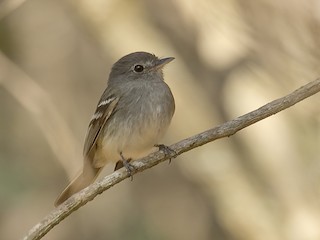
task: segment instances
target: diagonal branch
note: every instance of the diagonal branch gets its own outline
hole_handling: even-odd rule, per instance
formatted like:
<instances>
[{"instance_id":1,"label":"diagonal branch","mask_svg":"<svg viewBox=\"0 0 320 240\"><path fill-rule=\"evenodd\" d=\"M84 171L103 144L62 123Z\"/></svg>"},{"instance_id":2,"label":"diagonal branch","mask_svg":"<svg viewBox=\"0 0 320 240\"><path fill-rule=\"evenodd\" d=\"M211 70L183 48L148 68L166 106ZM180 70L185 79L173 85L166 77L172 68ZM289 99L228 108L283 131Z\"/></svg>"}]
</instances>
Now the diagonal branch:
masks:
<instances>
[{"instance_id":1,"label":"diagonal branch","mask_svg":"<svg viewBox=\"0 0 320 240\"><path fill-rule=\"evenodd\" d=\"M190 137L170 146L175 151L166 156L163 152L159 151L132 163L132 164L136 169L135 173L143 171L156 165L168 159L179 155L192 149L213 141L217 139L230 136L236 133L242 129L281 111L292 106L297 103L315 94L320 91L320 78L301 87L288 95L273 101L251 112L194 136ZM120 182L129 177L129 175L124 168L123 168L105 177L100 181L93 184L74 195L64 203L55 209L40 222L33 227L23 239L26 240L35 240L40 239L50 231L55 226L74 211L86 204L87 202L92 200L98 195Z\"/></svg>"}]
</instances>

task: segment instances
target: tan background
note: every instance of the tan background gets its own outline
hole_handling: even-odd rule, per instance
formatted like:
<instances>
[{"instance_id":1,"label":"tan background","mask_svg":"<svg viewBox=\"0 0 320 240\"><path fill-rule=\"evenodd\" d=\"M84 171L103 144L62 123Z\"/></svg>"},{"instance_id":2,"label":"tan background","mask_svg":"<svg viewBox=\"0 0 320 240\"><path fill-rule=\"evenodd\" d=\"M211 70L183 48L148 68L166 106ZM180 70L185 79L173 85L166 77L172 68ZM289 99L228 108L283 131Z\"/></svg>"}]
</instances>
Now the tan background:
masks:
<instances>
[{"instance_id":1,"label":"tan background","mask_svg":"<svg viewBox=\"0 0 320 240\"><path fill-rule=\"evenodd\" d=\"M175 96L177 109L170 129L163 142L170 144L243 114L287 93L319 76L320 50L320 4L318 0L174 0L142 0L138 1L120 0L87 1L83 0L2 0L0 6L0 239L19 239L36 223L53 209L53 201L67 182L81 167L82 145L89 119L105 86L110 67L117 59L130 52L141 50L152 52L159 56L173 56L177 59L165 68L165 77ZM136 176L133 182L127 180L106 192L68 218L49 233L44 239L104 239L205 240L214 239L237 240L320 240L320 161L319 152L320 96L314 96L288 110L249 127L230 138L217 141L180 156L169 165L165 163ZM102 175L112 172L111 165Z\"/></svg>"}]
</instances>

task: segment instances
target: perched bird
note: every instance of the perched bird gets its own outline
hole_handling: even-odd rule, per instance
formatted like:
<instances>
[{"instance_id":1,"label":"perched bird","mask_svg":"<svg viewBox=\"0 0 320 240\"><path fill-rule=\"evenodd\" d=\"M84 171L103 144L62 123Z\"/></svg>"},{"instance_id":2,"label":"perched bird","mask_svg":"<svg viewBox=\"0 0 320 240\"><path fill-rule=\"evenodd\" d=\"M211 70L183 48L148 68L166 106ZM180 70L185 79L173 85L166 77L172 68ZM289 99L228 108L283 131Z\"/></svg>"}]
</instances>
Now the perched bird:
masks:
<instances>
[{"instance_id":1,"label":"perched bird","mask_svg":"<svg viewBox=\"0 0 320 240\"><path fill-rule=\"evenodd\" d=\"M93 182L106 164L111 163L116 163L115 171L124 166L131 175L132 167L129 160L139 158L149 153L154 146L164 146L162 145L156 145L166 131L172 119L175 109L175 104L173 96L169 87L164 81L162 69L165 65L173 60L173 57L159 58L152 54L145 52L134 52L123 57L116 62L113 66L110 73L107 86L100 99L97 105L96 110L90 122L85 140L83 154L84 160L82 173L73 180L65 189L57 199L55 203L56 206L62 203L72 195L86 187Z\"/></svg>"}]
</instances>

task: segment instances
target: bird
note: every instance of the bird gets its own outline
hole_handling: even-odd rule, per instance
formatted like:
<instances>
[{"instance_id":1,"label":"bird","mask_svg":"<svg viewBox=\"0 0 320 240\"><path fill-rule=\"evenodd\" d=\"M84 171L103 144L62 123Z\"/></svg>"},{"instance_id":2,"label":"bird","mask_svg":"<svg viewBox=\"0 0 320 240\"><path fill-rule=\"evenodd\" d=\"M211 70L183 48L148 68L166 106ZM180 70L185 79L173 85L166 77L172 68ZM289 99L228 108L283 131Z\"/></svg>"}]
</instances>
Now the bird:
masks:
<instances>
[{"instance_id":1,"label":"bird","mask_svg":"<svg viewBox=\"0 0 320 240\"><path fill-rule=\"evenodd\" d=\"M132 177L132 166L130 162L144 156L152 151L153 147L156 146L161 150L171 150L164 145L158 143L167 130L175 111L175 101L169 86L165 83L163 75L163 67L176 58L168 57L160 58L153 54L141 51L128 54L121 58L112 66L107 83L107 86L102 95L97 105L88 127L83 150L83 168L81 173L64 189L55 202L56 207L65 201L71 196L93 183L105 165L110 164L115 164L115 170L125 167Z\"/></svg>"}]
</instances>

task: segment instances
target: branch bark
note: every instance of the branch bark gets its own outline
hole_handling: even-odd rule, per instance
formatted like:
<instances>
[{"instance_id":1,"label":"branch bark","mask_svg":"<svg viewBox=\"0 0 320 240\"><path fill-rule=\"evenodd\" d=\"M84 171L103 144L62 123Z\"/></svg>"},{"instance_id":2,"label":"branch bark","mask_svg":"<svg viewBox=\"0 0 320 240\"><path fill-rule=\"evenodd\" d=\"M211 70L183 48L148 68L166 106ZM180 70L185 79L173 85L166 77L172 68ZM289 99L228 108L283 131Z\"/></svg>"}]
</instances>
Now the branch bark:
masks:
<instances>
[{"instance_id":1,"label":"branch bark","mask_svg":"<svg viewBox=\"0 0 320 240\"><path fill-rule=\"evenodd\" d=\"M221 138L233 135L242 129L290 107L306 98L311 96L320 91L320 78L301 87L288 95L273 101L255 110L244 115L201 133L185 139L170 146L170 148L174 150L169 156L160 151L151 154L143 158L132 163L136 170L134 174L143 171L156 165L166 160L177 156L192 149ZM96 182L74 195L61 205L50 213L40 222L33 227L23 239L26 240L36 240L40 239L50 231L50 230L73 212L95 198L98 195L120 182L129 177L129 175L124 168L123 168L105 177L101 181Z\"/></svg>"}]
</instances>

